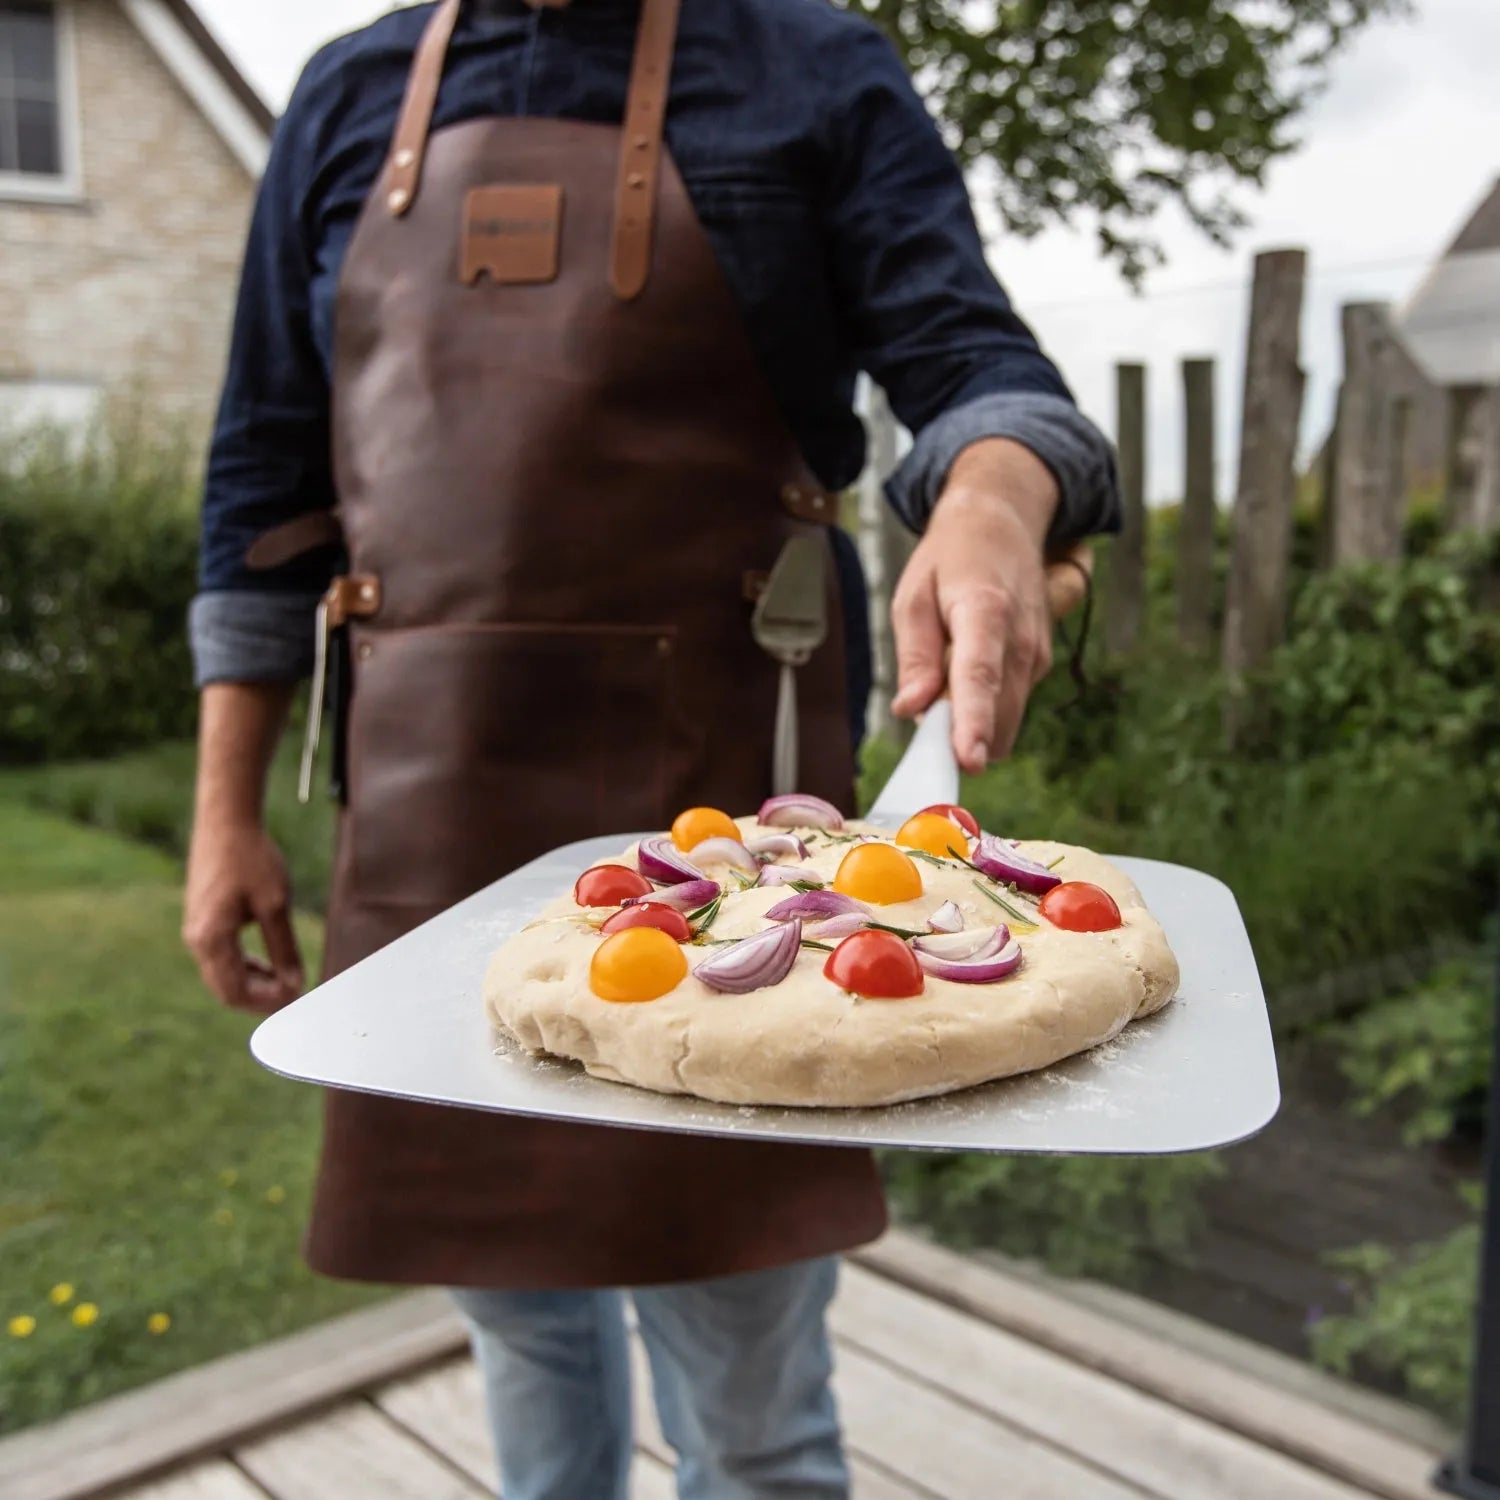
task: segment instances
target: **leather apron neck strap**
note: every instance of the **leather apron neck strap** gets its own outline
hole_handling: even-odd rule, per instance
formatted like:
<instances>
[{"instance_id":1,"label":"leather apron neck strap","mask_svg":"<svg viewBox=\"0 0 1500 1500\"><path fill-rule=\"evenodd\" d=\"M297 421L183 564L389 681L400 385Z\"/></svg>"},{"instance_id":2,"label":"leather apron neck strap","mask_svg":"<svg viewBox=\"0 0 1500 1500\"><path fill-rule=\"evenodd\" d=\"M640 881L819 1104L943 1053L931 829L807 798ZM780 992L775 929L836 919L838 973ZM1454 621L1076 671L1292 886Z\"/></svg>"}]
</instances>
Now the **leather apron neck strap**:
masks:
<instances>
[{"instance_id":1,"label":"leather apron neck strap","mask_svg":"<svg viewBox=\"0 0 1500 1500\"><path fill-rule=\"evenodd\" d=\"M667 99L681 0L643 0L623 125L622 146L617 181L609 282L618 298L629 301L643 290L649 275ZM386 208L395 219L406 216L416 200L436 102L448 52L461 8L461 0L444 0L434 12L416 52L385 173Z\"/></svg>"}]
</instances>

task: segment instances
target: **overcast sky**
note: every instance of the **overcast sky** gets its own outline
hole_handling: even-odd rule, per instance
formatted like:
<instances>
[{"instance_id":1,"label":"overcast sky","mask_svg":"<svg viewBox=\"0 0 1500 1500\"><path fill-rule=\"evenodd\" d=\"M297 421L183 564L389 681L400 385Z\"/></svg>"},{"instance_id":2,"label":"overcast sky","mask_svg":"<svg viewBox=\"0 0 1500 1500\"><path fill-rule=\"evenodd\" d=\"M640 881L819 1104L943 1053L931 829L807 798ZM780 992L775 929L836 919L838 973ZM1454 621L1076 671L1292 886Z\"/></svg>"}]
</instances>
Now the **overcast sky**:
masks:
<instances>
[{"instance_id":1,"label":"overcast sky","mask_svg":"<svg viewBox=\"0 0 1500 1500\"><path fill-rule=\"evenodd\" d=\"M1220 403L1227 421L1220 454L1221 490L1226 499L1232 484L1250 257L1256 249L1298 244L1310 251L1310 282L1304 322L1304 360L1310 376L1303 440L1314 443L1327 424L1338 373L1338 306L1342 301L1404 298L1500 172L1500 0L1417 0L1415 17L1370 28L1336 64L1331 87L1302 122L1303 149L1272 168L1266 190L1240 198L1252 221L1227 253L1172 218L1162 224L1168 260L1139 297L1125 290L1114 268L1100 262L1090 234L1054 229L1031 241L995 240L991 259L1007 287L1071 382L1084 408L1110 430L1113 422L1112 364L1125 358L1149 364L1149 488L1154 497L1174 496L1181 477L1180 360L1184 355L1218 357ZM306 56L319 44L389 8L378 0L201 0L198 7L270 102L281 107Z\"/></svg>"}]
</instances>

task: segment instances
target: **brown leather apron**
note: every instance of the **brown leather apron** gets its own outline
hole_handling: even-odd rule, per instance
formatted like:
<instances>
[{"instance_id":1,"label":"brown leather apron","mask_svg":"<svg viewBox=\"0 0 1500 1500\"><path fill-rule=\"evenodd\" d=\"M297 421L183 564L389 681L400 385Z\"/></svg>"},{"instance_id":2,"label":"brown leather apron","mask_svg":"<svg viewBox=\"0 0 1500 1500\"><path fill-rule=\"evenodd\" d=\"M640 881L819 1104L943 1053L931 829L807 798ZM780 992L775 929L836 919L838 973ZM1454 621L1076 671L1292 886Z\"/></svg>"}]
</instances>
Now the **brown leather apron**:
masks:
<instances>
[{"instance_id":1,"label":"brown leather apron","mask_svg":"<svg viewBox=\"0 0 1500 1500\"><path fill-rule=\"evenodd\" d=\"M445 0L421 42L387 169L365 208L342 271L333 386L336 481L351 568L329 597L347 632L346 798L329 926L329 970L342 969L540 852L589 835L664 828L681 807L704 803L744 812L768 794L778 668L750 639L751 597L788 537L832 516L756 364L735 303L661 138L678 0L645 0L624 127L531 118L480 119L428 133L459 0ZM317 1270L354 1279L515 1287L624 1285L732 1274L849 1248L881 1233L885 1209L869 1153L565 1125L333 1092L307 1256ZM799 673L803 788L847 807L853 794L841 644L835 635Z\"/></svg>"}]
</instances>

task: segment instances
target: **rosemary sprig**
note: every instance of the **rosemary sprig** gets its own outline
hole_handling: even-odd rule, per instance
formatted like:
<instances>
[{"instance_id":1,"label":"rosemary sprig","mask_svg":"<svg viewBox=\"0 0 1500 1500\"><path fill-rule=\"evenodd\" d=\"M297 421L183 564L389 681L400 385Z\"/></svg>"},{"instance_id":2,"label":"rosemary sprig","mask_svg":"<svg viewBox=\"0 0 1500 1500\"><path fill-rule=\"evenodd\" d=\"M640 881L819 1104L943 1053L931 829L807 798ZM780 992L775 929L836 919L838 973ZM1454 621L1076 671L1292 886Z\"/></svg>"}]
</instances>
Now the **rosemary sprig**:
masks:
<instances>
[{"instance_id":1,"label":"rosemary sprig","mask_svg":"<svg viewBox=\"0 0 1500 1500\"><path fill-rule=\"evenodd\" d=\"M980 892L999 906L1012 918L1028 925L1032 925L1030 918L1018 911L994 891L977 879L973 883Z\"/></svg>"},{"instance_id":2,"label":"rosemary sprig","mask_svg":"<svg viewBox=\"0 0 1500 1500\"><path fill-rule=\"evenodd\" d=\"M833 834L825 831L822 836L832 845L846 844L862 841L863 835L859 834Z\"/></svg>"},{"instance_id":3,"label":"rosemary sprig","mask_svg":"<svg viewBox=\"0 0 1500 1500\"><path fill-rule=\"evenodd\" d=\"M688 920L690 925L694 927L698 936L708 931L719 914L724 900L724 892L721 892L704 906L689 914Z\"/></svg>"},{"instance_id":4,"label":"rosemary sprig","mask_svg":"<svg viewBox=\"0 0 1500 1500\"><path fill-rule=\"evenodd\" d=\"M756 887L759 877L752 878L738 871L732 872L737 883L740 893Z\"/></svg>"},{"instance_id":5,"label":"rosemary sprig","mask_svg":"<svg viewBox=\"0 0 1500 1500\"><path fill-rule=\"evenodd\" d=\"M834 951L834 945L828 944L810 939L803 938L800 944L801 948L813 949L830 953Z\"/></svg>"},{"instance_id":6,"label":"rosemary sprig","mask_svg":"<svg viewBox=\"0 0 1500 1500\"><path fill-rule=\"evenodd\" d=\"M925 851L911 848L901 850L911 858L924 862L938 868L950 868L953 862L938 856L933 855ZM965 859L962 863L968 863Z\"/></svg>"},{"instance_id":7,"label":"rosemary sprig","mask_svg":"<svg viewBox=\"0 0 1500 1500\"><path fill-rule=\"evenodd\" d=\"M799 880L789 883L789 889L799 893L806 893L825 888L825 883L817 879Z\"/></svg>"},{"instance_id":8,"label":"rosemary sprig","mask_svg":"<svg viewBox=\"0 0 1500 1500\"><path fill-rule=\"evenodd\" d=\"M1050 871L1055 869L1062 863L1066 856L1058 856L1055 860L1049 863L1046 868Z\"/></svg>"},{"instance_id":9,"label":"rosemary sprig","mask_svg":"<svg viewBox=\"0 0 1500 1500\"><path fill-rule=\"evenodd\" d=\"M866 919L865 926L871 928L891 933L905 940L930 936L930 932L905 929Z\"/></svg>"}]
</instances>

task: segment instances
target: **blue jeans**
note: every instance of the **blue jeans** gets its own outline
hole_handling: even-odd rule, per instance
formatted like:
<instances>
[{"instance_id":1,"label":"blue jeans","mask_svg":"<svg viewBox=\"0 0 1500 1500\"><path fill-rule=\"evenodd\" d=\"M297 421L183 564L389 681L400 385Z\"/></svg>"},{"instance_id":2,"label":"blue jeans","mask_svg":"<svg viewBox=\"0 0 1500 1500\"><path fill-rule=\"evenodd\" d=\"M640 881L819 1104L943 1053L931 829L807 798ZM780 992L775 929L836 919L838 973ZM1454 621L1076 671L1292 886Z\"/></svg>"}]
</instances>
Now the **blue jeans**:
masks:
<instances>
[{"instance_id":1,"label":"blue jeans","mask_svg":"<svg viewBox=\"0 0 1500 1500\"><path fill-rule=\"evenodd\" d=\"M827 1259L735 1277L646 1288L630 1292L650 1366L661 1428L676 1457L679 1500L848 1500L849 1484L830 1381L832 1363L825 1318L837 1280L837 1261ZM627 1500L633 1438L625 1293L613 1290L529 1292L459 1290L453 1294L469 1322L500 1459L502 1493L506 1500Z\"/></svg>"}]
</instances>

